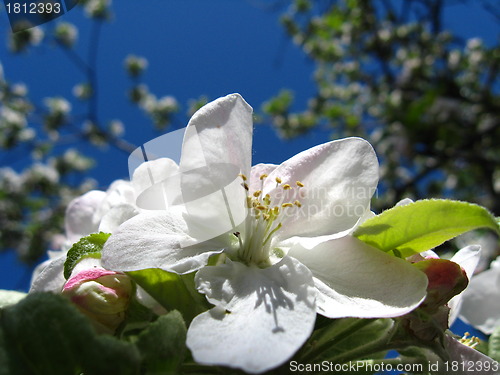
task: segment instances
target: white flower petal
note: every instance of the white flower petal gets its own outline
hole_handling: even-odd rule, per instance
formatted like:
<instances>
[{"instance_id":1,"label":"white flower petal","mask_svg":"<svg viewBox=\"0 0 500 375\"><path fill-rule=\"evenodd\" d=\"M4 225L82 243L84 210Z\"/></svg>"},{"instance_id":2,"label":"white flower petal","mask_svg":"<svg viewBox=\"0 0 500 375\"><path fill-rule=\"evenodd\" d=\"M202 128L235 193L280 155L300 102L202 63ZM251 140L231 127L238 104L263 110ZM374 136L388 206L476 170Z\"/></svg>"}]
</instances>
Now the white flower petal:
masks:
<instances>
[{"instance_id":1,"label":"white flower petal","mask_svg":"<svg viewBox=\"0 0 500 375\"><path fill-rule=\"evenodd\" d=\"M481 247L478 245L469 245L459 250L450 260L460 265L464 269L469 280L471 279L478 264L481 256Z\"/></svg>"},{"instance_id":2,"label":"white flower petal","mask_svg":"<svg viewBox=\"0 0 500 375\"><path fill-rule=\"evenodd\" d=\"M174 206L184 211L184 217L189 226L189 234L201 241L206 241L223 234L236 232L239 225L244 222L248 214L246 207L246 191L242 185L242 180L239 174L239 170L233 164L211 164L210 167L199 168L195 170L186 172L181 175L182 202Z\"/></svg>"},{"instance_id":3,"label":"white flower petal","mask_svg":"<svg viewBox=\"0 0 500 375\"><path fill-rule=\"evenodd\" d=\"M180 166L182 172L197 169L213 164L221 163L234 165L244 174L249 175L251 164L253 123L252 118L252 109L239 94L231 94L209 103L196 112L192 117L186 129L182 150Z\"/></svg>"},{"instance_id":4,"label":"white flower petal","mask_svg":"<svg viewBox=\"0 0 500 375\"><path fill-rule=\"evenodd\" d=\"M441 369L448 369L444 374L463 375L469 375L473 374L482 375L498 375L498 362L487 356L475 349L465 345L453 338L445 334L445 348L450 356L449 360L446 365L439 359Z\"/></svg>"},{"instance_id":5,"label":"white flower petal","mask_svg":"<svg viewBox=\"0 0 500 375\"><path fill-rule=\"evenodd\" d=\"M133 217L139 214L139 210L134 205L124 203L110 209L109 212L104 215L100 223L98 230L107 233L112 233L123 223Z\"/></svg>"},{"instance_id":6,"label":"white flower petal","mask_svg":"<svg viewBox=\"0 0 500 375\"><path fill-rule=\"evenodd\" d=\"M120 226L116 232L112 234L104 246L102 253L102 263L105 268L116 271L131 271L152 268L160 268L164 270L181 274L196 270L206 265L210 255L223 251L225 245L224 241L229 235L222 238L218 238L201 243L190 235L185 221L178 215L173 212L167 213L145 213L137 215Z\"/></svg>"},{"instance_id":7,"label":"white flower petal","mask_svg":"<svg viewBox=\"0 0 500 375\"><path fill-rule=\"evenodd\" d=\"M425 275L406 261L389 255L364 243L356 238L348 236L341 238L324 242L311 249L307 249L297 245L291 249L288 255L294 257L309 268L313 274L319 293L317 301L318 312L330 318L350 317L373 318L393 317L402 315L416 308L426 296L427 279Z\"/></svg>"},{"instance_id":8,"label":"white flower petal","mask_svg":"<svg viewBox=\"0 0 500 375\"><path fill-rule=\"evenodd\" d=\"M187 344L197 362L205 364L215 364L239 368L251 373L260 373L281 365L297 351L310 335L314 326L315 318L315 291L311 274L308 269L293 259L286 257L279 263L271 267L263 269L251 267L235 262L213 267L207 267L197 272L196 279L200 291L207 294L207 298L218 306L194 318L188 330Z\"/></svg>"},{"instance_id":9,"label":"white flower petal","mask_svg":"<svg viewBox=\"0 0 500 375\"><path fill-rule=\"evenodd\" d=\"M263 175L268 175L272 173L272 171L278 167L278 165L272 164L266 164L263 163L254 165L251 169L250 176L247 176L249 181L249 192L252 193L258 190L262 190L263 180L259 179Z\"/></svg>"},{"instance_id":10,"label":"white flower petal","mask_svg":"<svg viewBox=\"0 0 500 375\"><path fill-rule=\"evenodd\" d=\"M465 271L469 281L469 283L480 260L481 254L481 247L478 245L470 245L458 251L450 260L460 265ZM449 318L449 327L453 324L458 316L462 305L462 298L464 291L451 299L448 303L450 309Z\"/></svg>"},{"instance_id":11,"label":"white flower petal","mask_svg":"<svg viewBox=\"0 0 500 375\"><path fill-rule=\"evenodd\" d=\"M144 306L153 311L155 314L160 315L166 314L169 312L159 303L150 295L142 288L140 286L136 285L136 297L138 301L139 302Z\"/></svg>"},{"instance_id":12,"label":"white flower petal","mask_svg":"<svg viewBox=\"0 0 500 375\"><path fill-rule=\"evenodd\" d=\"M132 185L136 193L139 194L153 185L159 183L169 176L177 174L179 167L172 159L166 158L160 158L158 159L144 162L135 169L131 181Z\"/></svg>"},{"instance_id":13,"label":"white flower petal","mask_svg":"<svg viewBox=\"0 0 500 375\"><path fill-rule=\"evenodd\" d=\"M415 202L411 199L409 198L405 198L396 203L395 207L404 206L408 205L409 204L413 203Z\"/></svg>"},{"instance_id":14,"label":"white flower petal","mask_svg":"<svg viewBox=\"0 0 500 375\"><path fill-rule=\"evenodd\" d=\"M467 288L462 295L462 306L460 312L460 317L478 329L487 334L492 334L495 327L500 326L500 258L497 258L490 269L482 272L471 279Z\"/></svg>"},{"instance_id":15,"label":"white flower petal","mask_svg":"<svg viewBox=\"0 0 500 375\"><path fill-rule=\"evenodd\" d=\"M38 292L49 292L60 293L66 281L63 275L64 268L64 264L66 260L66 255L64 252L60 257L46 261L39 266L43 269L38 273L34 273L29 293Z\"/></svg>"},{"instance_id":16,"label":"white flower petal","mask_svg":"<svg viewBox=\"0 0 500 375\"><path fill-rule=\"evenodd\" d=\"M142 209L155 210L161 210L166 209L172 205L179 199L180 191L180 184L179 167L173 160L166 158L158 159L142 163L134 172L132 179L132 184L136 194L137 198L136 204Z\"/></svg>"},{"instance_id":17,"label":"white flower petal","mask_svg":"<svg viewBox=\"0 0 500 375\"><path fill-rule=\"evenodd\" d=\"M94 221L99 222L106 213L114 207L124 203L131 204L135 205L135 192L132 185L129 181L121 180L115 180L106 191L106 195L104 199L101 203L99 207L94 216Z\"/></svg>"},{"instance_id":18,"label":"white flower petal","mask_svg":"<svg viewBox=\"0 0 500 375\"><path fill-rule=\"evenodd\" d=\"M97 231L99 222L94 216L100 205L106 196L105 192L94 190L92 190L72 200L67 207L65 217L65 231L69 242L73 243L77 241L82 237Z\"/></svg>"},{"instance_id":19,"label":"white flower petal","mask_svg":"<svg viewBox=\"0 0 500 375\"><path fill-rule=\"evenodd\" d=\"M336 233L351 229L366 212L369 208L370 199L375 191L378 180L378 161L372 146L366 141L359 138L348 138L323 144L300 153L278 166L267 178L264 185L264 193L269 193L273 198L273 204L283 195L285 202L301 201L302 207L298 210L291 210L281 230L276 233L280 239L296 236L312 237ZM280 186L276 187L276 178L280 178L283 184L288 184L294 188L286 191ZM304 184L303 188L297 189L296 180Z\"/></svg>"},{"instance_id":20,"label":"white flower petal","mask_svg":"<svg viewBox=\"0 0 500 375\"><path fill-rule=\"evenodd\" d=\"M68 279L68 280L76 275L81 272L91 269L100 268L98 269L105 270L102 266L101 260L98 258L88 257L84 257L76 263Z\"/></svg>"}]
</instances>

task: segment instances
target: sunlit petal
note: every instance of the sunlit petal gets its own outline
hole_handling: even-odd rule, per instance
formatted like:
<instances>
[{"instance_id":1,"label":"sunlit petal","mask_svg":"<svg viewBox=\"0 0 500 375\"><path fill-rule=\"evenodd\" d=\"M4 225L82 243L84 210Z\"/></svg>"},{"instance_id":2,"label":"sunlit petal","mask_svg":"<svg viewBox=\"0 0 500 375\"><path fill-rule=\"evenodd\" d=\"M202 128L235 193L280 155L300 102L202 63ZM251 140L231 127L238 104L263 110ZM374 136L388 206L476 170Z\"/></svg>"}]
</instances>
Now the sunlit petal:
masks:
<instances>
[{"instance_id":1,"label":"sunlit petal","mask_svg":"<svg viewBox=\"0 0 500 375\"><path fill-rule=\"evenodd\" d=\"M274 170L265 181L264 193L269 193L276 202L284 194L284 201L291 202L298 200L302 205L300 210L290 211L282 230L276 235L282 239L293 236L304 236L308 237L325 235L344 231L352 228L367 212L371 198L375 191L378 180L378 161L372 146L367 142L359 138L349 138L319 145L298 154L283 163ZM291 185L291 189L283 191L284 184ZM276 178L281 180L283 184L276 184ZM297 186L297 181L305 186Z\"/></svg>"},{"instance_id":2,"label":"sunlit petal","mask_svg":"<svg viewBox=\"0 0 500 375\"><path fill-rule=\"evenodd\" d=\"M207 295L207 299L217 307L196 317L192 322L188 330L187 343L196 361L205 364L216 364L239 368L251 373L260 373L278 366L286 361L296 352L309 336L313 328L315 319L315 293L313 280L310 271L294 259L284 258L280 263L268 268L248 267L240 263L231 262L215 267L207 267L199 271L196 277L199 290Z\"/></svg>"},{"instance_id":3,"label":"sunlit petal","mask_svg":"<svg viewBox=\"0 0 500 375\"><path fill-rule=\"evenodd\" d=\"M427 279L424 274L404 260L394 257L374 248L351 236L346 236L342 238L324 242L311 249L306 249L298 245L290 250L288 255L294 257L309 268L313 274L319 292L317 301L319 313L331 318L350 317L378 318L400 316L416 308L426 296Z\"/></svg>"},{"instance_id":4,"label":"sunlit petal","mask_svg":"<svg viewBox=\"0 0 500 375\"><path fill-rule=\"evenodd\" d=\"M226 244L223 238L215 238L210 241L201 242L191 236L188 231L188 227L182 216L172 213L149 213L136 216L124 223L106 242L102 252L102 263L105 268L116 271L130 271L151 268L160 268L165 270L182 274L196 270L206 265L209 255L222 252Z\"/></svg>"}]
</instances>

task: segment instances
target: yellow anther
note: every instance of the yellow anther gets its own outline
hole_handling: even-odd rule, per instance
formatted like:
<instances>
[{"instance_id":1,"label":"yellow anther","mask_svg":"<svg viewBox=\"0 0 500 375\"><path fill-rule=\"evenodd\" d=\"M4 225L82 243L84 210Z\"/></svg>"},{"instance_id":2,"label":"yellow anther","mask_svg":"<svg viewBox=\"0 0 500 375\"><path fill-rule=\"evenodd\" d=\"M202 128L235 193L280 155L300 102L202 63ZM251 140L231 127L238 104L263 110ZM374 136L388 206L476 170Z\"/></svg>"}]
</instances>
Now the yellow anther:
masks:
<instances>
[{"instance_id":1,"label":"yellow anther","mask_svg":"<svg viewBox=\"0 0 500 375\"><path fill-rule=\"evenodd\" d=\"M252 205L253 201L251 196L247 196L246 199L246 203L248 208L252 207Z\"/></svg>"},{"instance_id":2,"label":"yellow anther","mask_svg":"<svg viewBox=\"0 0 500 375\"><path fill-rule=\"evenodd\" d=\"M270 204L271 200L271 198L269 194L266 194L263 200L265 204L266 203L268 205Z\"/></svg>"},{"instance_id":3,"label":"yellow anther","mask_svg":"<svg viewBox=\"0 0 500 375\"><path fill-rule=\"evenodd\" d=\"M276 205L273 209L273 214L277 216L279 213L279 207L277 206Z\"/></svg>"},{"instance_id":4,"label":"yellow anther","mask_svg":"<svg viewBox=\"0 0 500 375\"><path fill-rule=\"evenodd\" d=\"M288 207L293 207L293 204L291 203L284 203L281 205L283 208Z\"/></svg>"},{"instance_id":5,"label":"yellow anther","mask_svg":"<svg viewBox=\"0 0 500 375\"><path fill-rule=\"evenodd\" d=\"M302 182L298 181L296 181L296 185L300 187L304 187L304 184Z\"/></svg>"},{"instance_id":6,"label":"yellow anther","mask_svg":"<svg viewBox=\"0 0 500 375\"><path fill-rule=\"evenodd\" d=\"M268 214L263 214L263 217L265 221L268 221L270 219L270 215Z\"/></svg>"},{"instance_id":7,"label":"yellow anther","mask_svg":"<svg viewBox=\"0 0 500 375\"><path fill-rule=\"evenodd\" d=\"M277 177L276 176L275 180L279 185L282 181L281 178Z\"/></svg>"},{"instance_id":8,"label":"yellow anther","mask_svg":"<svg viewBox=\"0 0 500 375\"><path fill-rule=\"evenodd\" d=\"M247 181L247 179L246 175L242 174L237 175L239 176L244 180L242 181Z\"/></svg>"},{"instance_id":9,"label":"yellow anther","mask_svg":"<svg viewBox=\"0 0 500 375\"><path fill-rule=\"evenodd\" d=\"M283 185L283 189L286 190L292 189L290 188L292 187L288 184L284 184L286 185Z\"/></svg>"},{"instance_id":10,"label":"yellow anther","mask_svg":"<svg viewBox=\"0 0 500 375\"><path fill-rule=\"evenodd\" d=\"M263 211L267 210L267 207L262 205L257 205L255 208L258 210Z\"/></svg>"},{"instance_id":11,"label":"yellow anther","mask_svg":"<svg viewBox=\"0 0 500 375\"><path fill-rule=\"evenodd\" d=\"M260 180L263 180L269 176L267 174L263 174L259 176Z\"/></svg>"},{"instance_id":12,"label":"yellow anther","mask_svg":"<svg viewBox=\"0 0 500 375\"><path fill-rule=\"evenodd\" d=\"M300 208L302 205L298 200L295 200L293 204Z\"/></svg>"},{"instance_id":13,"label":"yellow anther","mask_svg":"<svg viewBox=\"0 0 500 375\"><path fill-rule=\"evenodd\" d=\"M461 343L472 348L473 348L479 344L480 342L480 341L477 337L473 336L472 335L471 337L469 332L465 332L463 337L460 339L459 340Z\"/></svg>"},{"instance_id":14,"label":"yellow anther","mask_svg":"<svg viewBox=\"0 0 500 375\"><path fill-rule=\"evenodd\" d=\"M261 190L258 190L254 192L253 195L254 197L258 197L260 196L262 192Z\"/></svg>"}]
</instances>

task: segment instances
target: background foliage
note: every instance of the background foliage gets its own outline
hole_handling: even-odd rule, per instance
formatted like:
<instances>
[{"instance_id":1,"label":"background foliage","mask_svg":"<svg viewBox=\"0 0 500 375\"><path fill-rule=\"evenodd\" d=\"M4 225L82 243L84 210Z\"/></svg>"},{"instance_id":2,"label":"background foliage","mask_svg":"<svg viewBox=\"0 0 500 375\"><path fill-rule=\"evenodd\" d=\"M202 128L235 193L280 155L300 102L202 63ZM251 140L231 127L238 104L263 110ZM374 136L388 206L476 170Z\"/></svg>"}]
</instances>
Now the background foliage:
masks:
<instances>
[{"instance_id":1,"label":"background foliage","mask_svg":"<svg viewBox=\"0 0 500 375\"><path fill-rule=\"evenodd\" d=\"M333 139L352 135L364 137L372 143L380 158L382 175L379 197L374 202L374 210L392 207L401 198L447 197L480 203L500 216L500 150L497 146L500 135L500 101L499 92L500 44L486 44L479 38L465 40L443 28L443 18L456 1L436 0L333 0L327 1L283 0L266 3L267 9L281 15L281 23L288 36L315 65L315 94L309 99L306 109L300 110L300 104L294 103L294 92L285 89L267 101L258 113L262 126L272 125L283 138L291 138L320 129L327 129ZM84 56L74 48L79 41L79 29L70 23L58 22L48 28L36 28L14 34L8 33L8 42L11 54L25 54L45 46L60 49L85 78L75 83L72 97L61 95L46 97L42 104L30 99L30 87L10 81L0 68L0 229L0 250L15 250L25 262L35 262L50 248L58 247L54 240L62 232L64 209L72 198L97 185L91 178L92 148L113 147L128 154L136 147L125 140L123 133L128 119L101 119L99 109L103 105L96 69L99 42L105 24L114 19L111 3L104 0L85 0L78 5L88 18L90 43ZM145 57L130 55L123 62L129 81L128 96L132 104L145 114L158 133L169 129L182 107L173 95L156 96L142 79L149 62ZM498 22L500 18L500 5L494 1L482 1L483 5ZM185 107L190 114L209 100L205 96L191 100ZM22 168L14 169L8 166L20 157L27 159ZM74 113L75 106L85 110ZM83 143L93 147L79 147Z\"/></svg>"}]
</instances>

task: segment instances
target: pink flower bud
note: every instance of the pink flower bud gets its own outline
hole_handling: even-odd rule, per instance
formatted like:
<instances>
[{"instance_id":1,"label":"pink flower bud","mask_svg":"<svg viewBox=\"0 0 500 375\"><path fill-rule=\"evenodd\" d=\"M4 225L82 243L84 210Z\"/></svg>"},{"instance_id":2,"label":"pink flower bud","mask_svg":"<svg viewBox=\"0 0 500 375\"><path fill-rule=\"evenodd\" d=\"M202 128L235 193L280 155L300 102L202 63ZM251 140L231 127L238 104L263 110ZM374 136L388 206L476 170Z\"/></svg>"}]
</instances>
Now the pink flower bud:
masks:
<instances>
[{"instance_id":1,"label":"pink flower bud","mask_svg":"<svg viewBox=\"0 0 500 375\"><path fill-rule=\"evenodd\" d=\"M443 306L454 296L462 292L466 287L468 283L468 279L466 273L458 264L448 260L442 259L436 259L431 258L413 264L428 276L427 296L424 302L421 306L429 312L436 310L441 306Z\"/></svg>"},{"instance_id":2,"label":"pink flower bud","mask_svg":"<svg viewBox=\"0 0 500 375\"><path fill-rule=\"evenodd\" d=\"M98 330L105 332L113 332L123 320L131 297L133 292L133 287L131 281L126 275L98 267L83 270L68 279L62 290L62 294L68 296L73 303L86 315L91 319Z\"/></svg>"}]
</instances>

